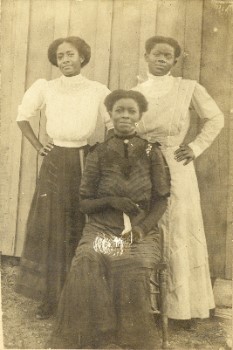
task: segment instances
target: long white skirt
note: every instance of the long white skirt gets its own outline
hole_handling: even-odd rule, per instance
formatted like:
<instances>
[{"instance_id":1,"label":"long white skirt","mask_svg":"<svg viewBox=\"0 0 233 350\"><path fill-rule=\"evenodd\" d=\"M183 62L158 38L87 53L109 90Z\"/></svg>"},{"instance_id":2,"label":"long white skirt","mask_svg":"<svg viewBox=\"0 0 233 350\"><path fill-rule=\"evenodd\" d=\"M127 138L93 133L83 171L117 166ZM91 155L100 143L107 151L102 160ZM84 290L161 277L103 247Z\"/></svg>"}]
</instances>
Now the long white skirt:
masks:
<instances>
[{"instance_id":1,"label":"long white skirt","mask_svg":"<svg viewBox=\"0 0 233 350\"><path fill-rule=\"evenodd\" d=\"M201 211L199 190L194 166L192 162L185 166L181 162L177 162L174 158L174 152L178 147L176 147L162 149L170 169L171 177L171 195L169 201L168 208L159 223L160 228L164 231L165 237L165 253L169 263L168 276L168 294L167 301L169 318L178 319L203 318L209 317L209 310L215 307L213 294L210 277L207 248Z\"/></svg>"}]
</instances>

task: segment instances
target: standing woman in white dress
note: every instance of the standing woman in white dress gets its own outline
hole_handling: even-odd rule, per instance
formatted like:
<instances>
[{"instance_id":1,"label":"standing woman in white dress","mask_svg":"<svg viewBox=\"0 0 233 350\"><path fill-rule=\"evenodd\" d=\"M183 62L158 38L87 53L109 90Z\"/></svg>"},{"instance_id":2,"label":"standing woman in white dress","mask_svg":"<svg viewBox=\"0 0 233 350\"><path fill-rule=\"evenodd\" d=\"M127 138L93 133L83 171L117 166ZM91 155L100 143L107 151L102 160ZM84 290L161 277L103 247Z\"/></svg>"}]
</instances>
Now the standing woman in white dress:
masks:
<instances>
[{"instance_id":1,"label":"standing woman in white dress","mask_svg":"<svg viewBox=\"0 0 233 350\"><path fill-rule=\"evenodd\" d=\"M148 101L148 110L143 116L137 127L138 134L151 142L159 142L162 150L170 169L171 177L171 197L167 210L159 224L166 236L169 265L168 280L168 317L177 320L189 320L193 318L209 318L209 310L215 307L210 277L207 249L200 203L200 198L198 186L193 160L197 157L209 146L219 133L224 124L224 116L214 101L203 87L195 81L172 76L170 72L181 52L181 48L176 40L167 37L155 36L147 40L145 46L145 59L148 65L148 80L137 85L134 89L141 92ZM191 143L185 145L184 140L190 125L190 115L189 108L195 109L201 119L206 119L201 131Z\"/></svg>"},{"instance_id":2,"label":"standing woman in white dress","mask_svg":"<svg viewBox=\"0 0 233 350\"><path fill-rule=\"evenodd\" d=\"M35 193L32 202L27 224L25 242L21 262L20 274L17 282L16 291L25 295L43 301L36 314L37 318L43 319L48 317L55 312L57 303L73 256L81 236L85 218L79 209L79 187L81 178L82 158L86 151L88 140L95 130L98 116L101 117L107 129L111 128L110 118L103 103L106 96L110 91L101 83L89 80L80 74L81 70L89 61L91 56L90 46L82 38L75 37L61 38L52 42L48 50L48 60L60 69L62 76L57 79L51 80L39 79L26 91L18 111L17 122L23 134L30 142L40 155L44 157ZM31 128L30 123L31 118L36 117L38 111L45 107L47 121L46 130L53 142L46 145L42 145Z\"/></svg>"}]
</instances>

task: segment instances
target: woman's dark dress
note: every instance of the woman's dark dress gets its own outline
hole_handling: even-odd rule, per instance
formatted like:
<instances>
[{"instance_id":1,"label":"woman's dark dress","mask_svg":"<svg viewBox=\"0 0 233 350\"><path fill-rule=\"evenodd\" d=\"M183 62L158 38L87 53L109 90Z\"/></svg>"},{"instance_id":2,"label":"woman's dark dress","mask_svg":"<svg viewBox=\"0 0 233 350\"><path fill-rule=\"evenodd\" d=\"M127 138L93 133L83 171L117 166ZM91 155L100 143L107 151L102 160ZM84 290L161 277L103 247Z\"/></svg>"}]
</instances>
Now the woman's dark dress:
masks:
<instances>
[{"instance_id":1,"label":"woman's dark dress","mask_svg":"<svg viewBox=\"0 0 233 350\"><path fill-rule=\"evenodd\" d=\"M134 244L119 256L101 254L94 250L93 244L96 237L104 233L106 237L119 237L124 228L122 211L109 207L102 211L90 215L72 263L71 268L60 299L55 326L49 346L53 348L102 348L108 344L113 343L125 348L151 349L160 343L150 304L150 275L154 265L160 260L159 237L153 215L149 216L151 203L160 197L169 196L170 184L169 172L158 146L153 145L153 149L146 141L135 136L126 140L114 137L104 143L97 146L87 157L85 170L80 189L81 199L87 199L102 198L110 196L121 197L127 197L139 205L141 212L137 217L131 217L132 226L136 223L148 233L145 239L139 243Z\"/></svg>"}]
</instances>

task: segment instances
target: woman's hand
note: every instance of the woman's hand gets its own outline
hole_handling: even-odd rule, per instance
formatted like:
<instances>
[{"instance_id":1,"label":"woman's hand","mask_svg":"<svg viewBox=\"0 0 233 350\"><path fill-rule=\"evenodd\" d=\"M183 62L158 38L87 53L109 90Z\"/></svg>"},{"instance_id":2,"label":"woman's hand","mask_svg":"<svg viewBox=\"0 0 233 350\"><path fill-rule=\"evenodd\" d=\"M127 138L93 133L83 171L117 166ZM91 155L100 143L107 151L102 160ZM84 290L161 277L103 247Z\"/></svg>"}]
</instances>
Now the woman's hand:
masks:
<instances>
[{"instance_id":1,"label":"woman's hand","mask_svg":"<svg viewBox=\"0 0 233 350\"><path fill-rule=\"evenodd\" d=\"M49 152L53 149L54 145L53 144L49 142L49 143L44 146L41 148L40 149L38 152L41 156L47 156Z\"/></svg>"},{"instance_id":2,"label":"woman's hand","mask_svg":"<svg viewBox=\"0 0 233 350\"><path fill-rule=\"evenodd\" d=\"M136 215L139 211L140 210L136 203L135 203L130 199L126 197L113 197L109 198L109 205L115 209L119 210L127 214L128 215Z\"/></svg>"},{"instance_id":3,"label":"woman's hand","mask_svg":"<svg viewBox=\"0 0 233 350\"><path fill-rule=\"evenodd\" d=\"M136 243L137 243L143 240L145 237L146 236L141 228L137 226L134 226L132 229L133 238L133 242Z\"/></svg>"},{"instance_id":4,"label":"woman's hand","mask_svg":"<svg viewBox=\"0 0 233 350\"><path fill-rule=\"evenodd\" d=\"M175 159L179 162L185 160L184 164L182 165L186 165L188 164L193 160L195 159L195 156L193 151L189 146L185 144L181 144L178 149L174 152L175 156Z\"/></svg>"}]
</instances>

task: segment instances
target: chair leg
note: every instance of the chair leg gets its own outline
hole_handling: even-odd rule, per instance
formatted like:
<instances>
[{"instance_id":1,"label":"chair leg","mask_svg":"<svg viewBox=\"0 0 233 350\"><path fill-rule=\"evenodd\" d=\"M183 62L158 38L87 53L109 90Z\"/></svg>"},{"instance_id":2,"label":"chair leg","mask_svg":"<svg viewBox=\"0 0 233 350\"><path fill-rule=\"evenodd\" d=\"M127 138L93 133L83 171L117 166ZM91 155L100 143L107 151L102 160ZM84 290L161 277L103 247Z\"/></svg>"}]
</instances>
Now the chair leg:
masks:
<instances>
[{"instance_id":1,"label":"chair leg","mask_svg":"<svg viewBox=\"0 0 233 350\"><path fill-rule=\"evenodd\" d=\"M169 347L168 342L168 318L167 314L166 295L166 291L167 287L166 280L166 273L165 269L161 269L159 272L160 299L161 305L160 304L161 312L162 332L162 347L163 349L167 349Z\"/></svg>"}]
</instances>

